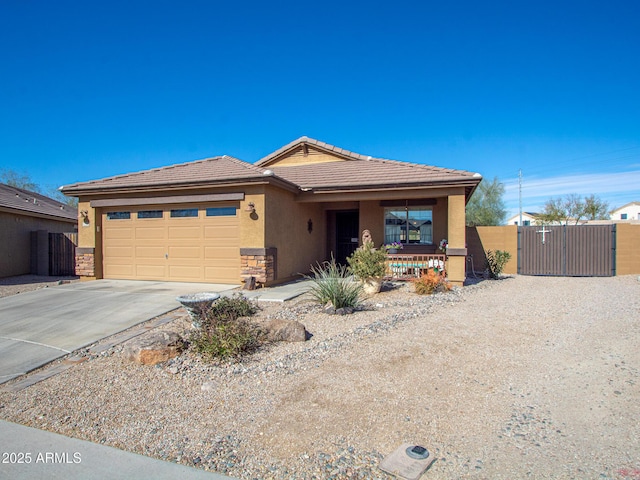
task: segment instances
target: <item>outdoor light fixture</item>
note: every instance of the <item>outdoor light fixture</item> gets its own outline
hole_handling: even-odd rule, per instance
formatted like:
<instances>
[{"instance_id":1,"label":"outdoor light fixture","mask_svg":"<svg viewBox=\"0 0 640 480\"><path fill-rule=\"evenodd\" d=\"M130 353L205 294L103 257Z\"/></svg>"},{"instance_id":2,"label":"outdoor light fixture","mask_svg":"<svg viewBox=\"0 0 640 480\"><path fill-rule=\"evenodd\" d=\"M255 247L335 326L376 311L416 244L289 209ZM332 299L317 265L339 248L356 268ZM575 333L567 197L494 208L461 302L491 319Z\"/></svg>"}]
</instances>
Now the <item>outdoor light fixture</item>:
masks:
<instances>
[{"instance_id":1,"label":"outdoor light fixture","mask_svg":"<svg viewBox=\"0 0 640 480\"><path fill-rule=\"evenodd\" d=\"M247 206L245 207L245 211L250 213L253 214L255 213L256 209L255 205L253 202L249 202Z\"/></svg>"},{"instance_id":2,"label":"outdoor light fixture","mask_svg":"<svg viewBox=\"0 0 640 480\"><path fill-rule=\"evenodd\" d=\"M88 226L90 223L90 221L88 217L88 212L87 210L83 210L79 212L82 217L82 222L83 226Z\"/></svg>"}]
</instances>

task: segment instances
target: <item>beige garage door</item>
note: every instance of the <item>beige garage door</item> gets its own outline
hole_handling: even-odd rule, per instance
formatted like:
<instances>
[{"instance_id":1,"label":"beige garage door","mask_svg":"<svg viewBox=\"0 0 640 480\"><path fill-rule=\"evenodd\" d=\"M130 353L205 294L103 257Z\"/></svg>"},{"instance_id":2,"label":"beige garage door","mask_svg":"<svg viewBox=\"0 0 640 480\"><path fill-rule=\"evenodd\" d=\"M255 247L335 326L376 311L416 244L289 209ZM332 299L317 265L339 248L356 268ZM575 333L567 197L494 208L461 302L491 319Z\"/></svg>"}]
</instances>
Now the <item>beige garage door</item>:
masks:
<instances>
[{"instance_id":1,"label":"beige garage door","mask_svg":"<svg viewBox=\"0 0 640 480\"><path fill-rule=\"evenodd\" d=\"M140 206L129 208L106 208L102 215L103 235L103 278L224 283L240 283L240 273L238 202L212 205Z\"/></svg>"}]
</instances>

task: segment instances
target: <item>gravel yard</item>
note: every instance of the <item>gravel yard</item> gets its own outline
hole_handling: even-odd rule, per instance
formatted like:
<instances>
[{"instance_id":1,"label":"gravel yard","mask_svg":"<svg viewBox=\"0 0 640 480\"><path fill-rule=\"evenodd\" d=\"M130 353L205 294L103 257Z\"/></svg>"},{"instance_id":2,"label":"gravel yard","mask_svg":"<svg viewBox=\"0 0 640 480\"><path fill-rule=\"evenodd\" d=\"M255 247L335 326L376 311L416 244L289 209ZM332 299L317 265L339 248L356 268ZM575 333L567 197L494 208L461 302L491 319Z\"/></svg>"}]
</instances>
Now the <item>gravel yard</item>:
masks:
<instances>
[{"instance_id":1,"label":"gravel yard","mask_svg":"<svg viewBox=\"0 0 640 480\"><path fill-rule=\"evenodd\" d=\"M142 367L125 360L121 344L60 374L15 394L0 389L0 418L203 469L219 471L243 479L390 478L376 467L382 458L404 442L425 445L437 458L424 479L512 479L517 478L640 479L640 283L636 275L605 278L515 277L483 282L444 294L420 298L406 285L385 291L366 302L365 309L347 316L329 316L305 299L263 308L259 317L299 319L313 336L305 343L271 345L238 365L208 365L188 353L156 367ZM177 320L167 328L185 329L187 320Z\"/></svg>"}]
</instances>

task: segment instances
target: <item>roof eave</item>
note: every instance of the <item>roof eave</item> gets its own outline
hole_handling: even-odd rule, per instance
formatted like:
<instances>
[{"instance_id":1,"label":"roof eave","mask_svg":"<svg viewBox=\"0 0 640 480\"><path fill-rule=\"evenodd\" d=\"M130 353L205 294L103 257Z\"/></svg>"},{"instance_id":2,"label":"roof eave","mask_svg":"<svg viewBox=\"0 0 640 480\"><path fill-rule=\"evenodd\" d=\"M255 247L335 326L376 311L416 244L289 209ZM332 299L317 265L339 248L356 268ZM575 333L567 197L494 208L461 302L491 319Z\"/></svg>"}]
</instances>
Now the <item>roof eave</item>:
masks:
<instances>
[{"instance_id":1,"label":"roof eave","mask_svg":"<svg viewBox=\"0 0 640 480\"><path fill-rule=\"evenodd\" d=\"M67 186L62 187L61 192L67 196L73 196L75 197L108 194L158 192L172 190L176 191L188 189L189 190L211 187L217 188L243 186L249 185L272 184L281 188L295 192L299 191L298 186L288 181L276 176L263 176L258 177L201 182L164 183L166 184L144 185L118 186L114 187L96 186L92 188L87 188Z\"/></svg>"},{"instance_id":2,"label":"roof eave","mask_svg":"<svg viewBox=\"0 0 640 480\"><path fill-rule=\"evenodd\" d=\"M469 195L473 192L481 180L474 178L467 180L460 181L420 182L413 183L379 184L361 185L348 187L346 188L329 186L325 187L317 187L301 186L301 190L306 192L325 193L347 193L363 191L398 190L418 189L431 188L471 187L472 189Z\"/></svg>"},{"instance_id":3,"label":"roof eave","mask_svg":"<svg viewBox=\"0 0 640 480\"><path fill-rule=\"evenodd\" d=\"M65 222L66 223L77 223L77 218L75 217L60 216L49 214L44 213L34 212L30 210L22 209L16 207L0 206L0 211L13 214L46 219Z\"/></svg>"}]
</instances>

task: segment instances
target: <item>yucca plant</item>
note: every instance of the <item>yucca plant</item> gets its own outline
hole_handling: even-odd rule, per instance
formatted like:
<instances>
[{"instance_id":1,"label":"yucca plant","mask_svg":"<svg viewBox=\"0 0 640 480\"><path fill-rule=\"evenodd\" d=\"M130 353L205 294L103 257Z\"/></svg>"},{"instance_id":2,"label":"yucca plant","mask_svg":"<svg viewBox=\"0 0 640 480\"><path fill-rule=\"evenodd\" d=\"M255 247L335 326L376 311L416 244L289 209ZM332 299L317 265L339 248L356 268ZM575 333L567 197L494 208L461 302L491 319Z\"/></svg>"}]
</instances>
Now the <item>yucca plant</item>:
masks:
<instances>
[{"instance_id":1,"label":"yucca plant","mask_svg":"<svg viewBox=\"0 0 640 480\"><path fill-rule=\"evenodd\" d=\"M362 291L362 285L352 279L346 267L338 264L333 257L331 260L311 267L311 275L307 276L313 283L310 293L314 300L323 305L331 304L335 309L346 308L355 308L360 305L360 298Z\"/></svg>"}]
</instances>

